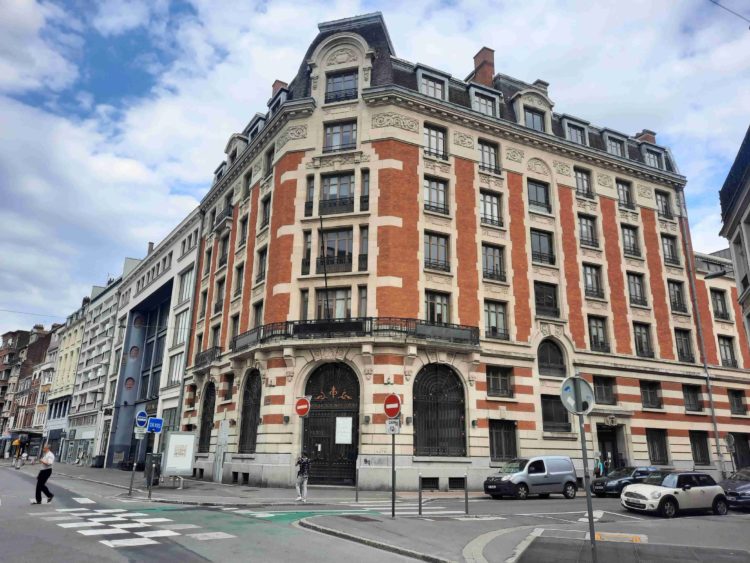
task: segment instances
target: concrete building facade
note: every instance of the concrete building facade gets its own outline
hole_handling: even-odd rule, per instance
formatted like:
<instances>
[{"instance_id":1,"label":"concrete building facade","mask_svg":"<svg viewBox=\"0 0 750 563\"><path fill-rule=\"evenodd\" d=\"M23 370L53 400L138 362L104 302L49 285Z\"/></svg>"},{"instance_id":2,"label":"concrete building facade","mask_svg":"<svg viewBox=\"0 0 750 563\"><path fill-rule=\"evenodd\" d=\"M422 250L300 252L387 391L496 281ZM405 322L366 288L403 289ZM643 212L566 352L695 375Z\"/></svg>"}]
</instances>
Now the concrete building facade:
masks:
<instances>
[{"instance_id":1,"label":"concrete building facade","mask_svg":"<svg viewBox=\"0 0 750 563\"><path fill-rule=\"evenodd\" d=\"M594 384L598 404L587 422L590 449L609 457L615 466L630 463L728 472L730 462L721 435L747 431L749 418L734 407L729 395L750 393L750 356L744 328L710 314L709 284L694 263L684 203L685 183L668 149L648 129L632 136L556 111L546 81L528 83L495 72L493 50L479 50L469 77L462 81L436 68L397 58L380 14L324 23L291 83L275 81L266 114L257 114L242 131L230 137L212 186L204 200L194 323L184 401L183 428L197 433L196 476L221 481L286 487L294 481L294 461L303 448L312 456L312 482L351 485L358 473L362 488L386 488L390 480L390 443L381 402L392 392L403 397L402 429L396 440L400 488L415 488L418 473L434 478L442 489L465 474L476 488L493 466L515 456L566 454L581 468L578 431L559 400L562 377L578 372ZM311 396L312 413L303 420L293 412L296 397ZM725 355L730 338L734 361Z\"/></svg>"}]
</instances>

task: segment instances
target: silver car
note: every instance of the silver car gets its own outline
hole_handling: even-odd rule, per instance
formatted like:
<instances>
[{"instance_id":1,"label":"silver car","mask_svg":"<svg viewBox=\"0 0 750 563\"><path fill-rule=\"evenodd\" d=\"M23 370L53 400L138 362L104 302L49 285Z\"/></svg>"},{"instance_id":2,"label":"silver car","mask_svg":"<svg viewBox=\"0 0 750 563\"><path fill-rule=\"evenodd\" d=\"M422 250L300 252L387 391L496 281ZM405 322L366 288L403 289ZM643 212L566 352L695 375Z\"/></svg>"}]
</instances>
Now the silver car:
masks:
<instances>
[{"instance_id":1,"label":"silver car","mask_svg":"<svg viewBox=\"0 0 750 563\"><path fill-rule=\"evenodd\" d=\"M490 476L484 482L484 492L494 498L510 497L525 499L531 494L537 494L542 497L547 497L551 494L558 493L569 499L575 498L577 491L576 473L571 458L562 456L540 456L527 459L517 459L506 462L499 469L498 473Z\"/></svg>"}]
</instances>

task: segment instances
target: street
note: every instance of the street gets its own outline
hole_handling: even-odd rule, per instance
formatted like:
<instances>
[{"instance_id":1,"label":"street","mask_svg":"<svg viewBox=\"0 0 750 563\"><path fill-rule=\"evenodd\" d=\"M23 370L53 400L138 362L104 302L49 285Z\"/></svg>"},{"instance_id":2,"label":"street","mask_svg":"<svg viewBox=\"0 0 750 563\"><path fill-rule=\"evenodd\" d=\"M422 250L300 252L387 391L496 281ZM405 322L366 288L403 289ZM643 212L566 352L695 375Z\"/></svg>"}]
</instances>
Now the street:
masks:
<instances>
[{"instance_id":1,"label":"street","mask_svg":"<svg viewBox=\"0 0 750 563\"><path fill-rule=\"evenodd\" d=\"M359 561L406 561L425 554L436 561L525 561L522 550L536 539L539 545L550 538L584 547L587 528L585 497L517 500L494 500L472 492L466 516L463 494L425 493L422 517L414 493L398 494L396 520L390 518L390 501L385 493L362 493L359 503L340 491L313 487L308 505L293 502L293 491L276 501L261 500L273 491L256 490L259 503L241 502L201 506L163 502L150 502L137 494L131 500L123 489L54 473L49 485L55 497L52 503L33 506L29 503L34 491L34 467L26 467L19 472L6 466L0 468L0 540L2 561L115 561L138 560L165 561L222 561L235 557L253 561L326 560L355 559ZM749 561L750 540L745 532L750 524L750 513L732 512L725 518L706 514L684 516L671 520L622 512L617 498L594 499L596 530L603 540L631 541L648 546L710 547L715 560ZM670 547L679 561L687 559ZM59 470L71 472L74 468L63 466ZM205 503L215 497L206 492Z\"/></svg>"}]
</instances>

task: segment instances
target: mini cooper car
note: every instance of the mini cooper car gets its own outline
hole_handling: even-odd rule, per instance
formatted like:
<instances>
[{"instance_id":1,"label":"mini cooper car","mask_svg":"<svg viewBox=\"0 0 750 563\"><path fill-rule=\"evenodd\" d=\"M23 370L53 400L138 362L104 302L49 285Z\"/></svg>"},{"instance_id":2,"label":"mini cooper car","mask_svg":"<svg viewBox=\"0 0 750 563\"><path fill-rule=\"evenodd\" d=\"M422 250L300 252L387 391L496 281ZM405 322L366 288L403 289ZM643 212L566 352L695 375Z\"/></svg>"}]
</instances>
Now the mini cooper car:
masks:
<instances>
[{"instance_id":1,"label":"mini cooper car","mask_svg":"<svg viewBox=\"0 0 750 563\"><path fill-rule=\"evenodd\" d=\"M666 518L673 518L681 511L704 511L711 510L718 515L725 515L728 510L728 503L723 490L710 475L696 472L673 472L657 471L648 476L643 483L628 485L624 488L621 497L621 504L628 511L650 512L657 513Z\"/></svg>"},{"instance_id":2,"label":"mini cooper car","mask_svg":"<svg viewBox=\"0 0 750 563\"><path fill-rule=\"evenodd\" d=\"M628 466L613 471L607 475L594 479L591 484L591 490L596 496L603 497L607 495L620 495L624 487L628 485L642 482L652 473L658 470L656 467L649 466L641 467L636 467Z\"/></svg>"}]
</instances>

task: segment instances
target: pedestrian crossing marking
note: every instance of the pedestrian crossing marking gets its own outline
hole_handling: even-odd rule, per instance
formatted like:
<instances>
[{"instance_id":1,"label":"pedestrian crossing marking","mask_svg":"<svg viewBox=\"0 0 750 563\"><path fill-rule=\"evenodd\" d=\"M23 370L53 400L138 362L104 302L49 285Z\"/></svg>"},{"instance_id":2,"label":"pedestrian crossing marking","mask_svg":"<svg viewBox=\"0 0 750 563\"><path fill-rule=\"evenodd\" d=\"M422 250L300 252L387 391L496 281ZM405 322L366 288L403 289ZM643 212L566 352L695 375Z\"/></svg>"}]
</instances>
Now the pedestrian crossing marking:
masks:
<instances>
[{"instance_id":1,"label":"pedestrian crossing marking","mask_svg":"<svg viewBox=\"0 0 750 563\"><path fill-rule=\"evenodd\" d=\"M106 514L123 513L128 511L125 509L95 509L95 512L103 514Z\"/></svg>"},{"instance_id":2,"label":"pedestrian crossing marking","mask_svg":"<svg viewBox=\"0 0 750 563\"><path fill-rule=\"evenodd\" d=\"M453 511L445 510L429 511L423 510L421 514L433 516L436 515L459 514L464 514L464 511ZM398 511L397 509L396 514L403 516L408 516L419 515L419 511ZM392 511L381 511L380 514L386 515L390 515Z\"/></svg>"},{"instance_id":3,"label":"pedestrian crossing marking","mask_svg":"<svg viewBox=\"0 0 750 563\"><path fill-rule=\"evenodd\" d=\"M121 524L115 523L110 525L122 529L145 528L151 527L150 524L145 524L134 522L126 522L128 523Z\"/></svg>"},{"instance_id":4,"label":"pedestrian crossing marking","mask_svg":"<svg viewBox=\"0 0 750 563\"><path fill-rule=\"evenodd\" d=\"M150 531L136 532L134 533L137 535L145 538L162 537L179 536L179 533L171 530L148 530Z\"/></svg>"},{"instance_id":5,"label":"pedestrian crossing marking","mask_svg":"<svg viewBox=\"0 0 750 563\"><path fill-rule=\"evenodd\" d=\"M89 517L89 521L94 522L100 522L104 523L113 522L126 522L126 520L120 517L112 516L108 516L110 517L90 518Z\"/></svg>"},{"instance_id":6,"label":"pedestrian crossing marking","mask_svg":"<svg viewBox=\"0 0 750 563\"><path fill-rule=\"evenodd\" d=\"M117 528L108 527L106 528L100 528L84 530L78 530L78 533L84 535L88 536L99 535L107 535L126 534L130 533L130 531Z\"/></svg>"},{"instance_id":7,"label":"pedestrian crossing marking","mask_svg":"<svg viewBox=\"0 0 750 563\"><path fill-rule=\"evenodd\" d=\"M79 517L71 515L67 515L69 516L46 516L41 518L41 520L48 521L58 521L73 520L77 520Z\"/></svg>"},{"instance_id":8,"label":"pedestrian crossing marking","mask_svg":"<svg viewBox=\"0 0 750 563\"><path fill-rule=\"evenodd\" d=\"M158 544L158 542L154 540L146 538L127 538L129 539L107 540L100 540L100 543L112 548L123 547L135 547L139 546L148 545Z\"/></svg>"},{"instance_id":9,"label":"pedestrian crossing marking","mask_svg":"<svg viewBox=\"0 0 750 563\"><path fill-rule=\"evenodd\" d=\"M211 540L218 539L227 539L236 538L236 536L227 533L221 532L204 532L206 533L189 534L185 536L201 541Z\"/></svg>"},{"instance_id":10,"label":"pedestrian crossing marking","mask_svg":"<svg viewBox=\"0 0 750 563\"><path fill-rule=\"evenodd\" d=\"M88 527L103 526L103 524L94 522L73 522L71 523L61 523L57 525L63 528L79 528Z\"/></svg>"},{"instance_id":11,"label":"pedestrian crossing marking","mask_svg":"<svg viewBox=\"0 0 750 563\"><path fill-rule=\"evenodd\" d=\"M84 512L88 511L88 509L80 508L66 508L64 509L56 509L57 512Z\"/></svg>"},{"instance_id":12,"label":"pedestrian crossing marking","mask_svg":"<svg viewBox=\"0 0 750 563\"><path fill-rule=\"evenodd\" d=\"M95 504L96 502L88 498L82 497L75 497L72 499L80 504Z\"/></svg>"},{"instance_id":13,"label":"pedestrian crossing marking","mask_svg":"<svg viewBox=\"0 0 750 563\"><path fill-rule=\"evenodd\" d=\"M172 520L167 518L138 518L134 519L138 522L143 523L151 523L168 522L172 522Z\"/></svg>"},{"instance_id":14,"label":"pedestrian crossing marking","mask_svg":"<svg viewBox=\"0 0 750 563\"><path fill-rule=\"evenodd\" d=\"M128 512L124 513L118 514L119 517L127 518L140 517L147 517L150 515L149 514L137 512Z\"/></svg>"},{"instance_id":15,"label":"pedestrian crossing marking","mask_svg":"<svg viewBox=\"0 0 750 563\"><path fill-rule=\"evenodd\" d=\"M195 524L170 523L172 524L159 524L158 526L163 529L175 530L198 529L201 527Z\"/></svg>"}]
</instances>

